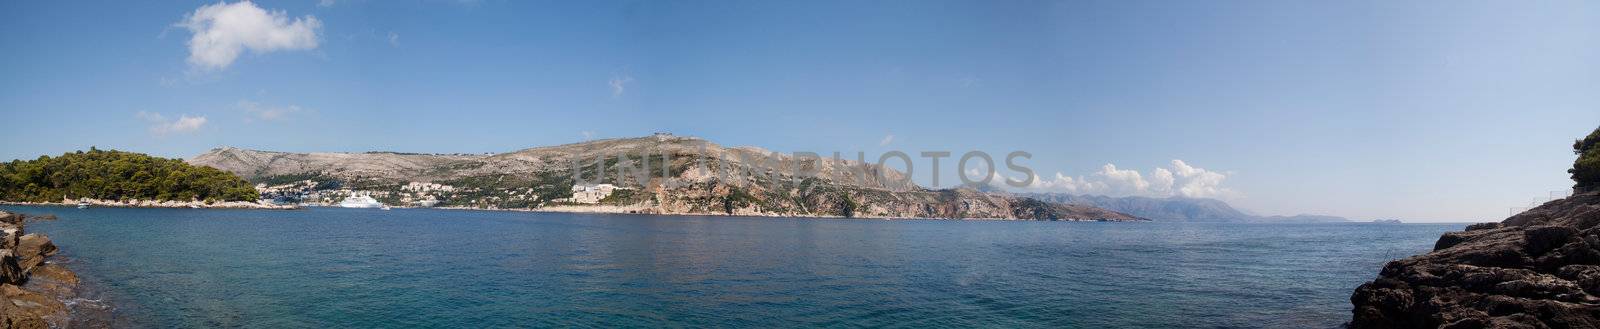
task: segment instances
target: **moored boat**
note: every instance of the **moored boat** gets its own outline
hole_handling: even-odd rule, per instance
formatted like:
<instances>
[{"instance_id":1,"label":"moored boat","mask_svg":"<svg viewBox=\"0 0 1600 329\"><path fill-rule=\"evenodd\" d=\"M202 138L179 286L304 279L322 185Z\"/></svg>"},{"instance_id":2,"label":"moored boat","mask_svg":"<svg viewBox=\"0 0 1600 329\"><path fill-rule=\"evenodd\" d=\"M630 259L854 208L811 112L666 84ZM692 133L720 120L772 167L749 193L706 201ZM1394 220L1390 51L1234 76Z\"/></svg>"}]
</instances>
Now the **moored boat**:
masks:
<instances>
[{"instance_id":1,"label":"moored boat","mask_svg":"<svg viewBox=\"0 0 1600 329\"><path fill-rule=\"evenodd\" d=\"M338 206L345 208L364 208L368 209L379 208L384 208L387 206L367 195L353 195L348 197L339 203Z\"/></svg>"}]
</instances>

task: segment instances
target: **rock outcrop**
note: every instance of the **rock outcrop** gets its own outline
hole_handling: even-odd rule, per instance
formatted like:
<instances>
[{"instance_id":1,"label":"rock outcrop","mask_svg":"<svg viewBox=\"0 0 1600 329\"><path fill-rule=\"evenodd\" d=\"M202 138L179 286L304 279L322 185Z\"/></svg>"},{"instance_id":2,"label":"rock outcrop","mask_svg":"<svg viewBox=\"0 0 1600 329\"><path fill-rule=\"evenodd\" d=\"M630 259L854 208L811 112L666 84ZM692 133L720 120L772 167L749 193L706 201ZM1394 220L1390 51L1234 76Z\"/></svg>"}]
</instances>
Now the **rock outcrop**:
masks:
<instances>
[{"instance_id":1,"label":"rock outcrop","mask_svg":"<svg viewBox=\"0 0 1600 329\"><path fill-rule=\"evenodd\" d=\"M1600 192L1589 192L1550 202L1497 223L1475 224L1460 232L1447 233L1438 240L1433 252L1391 262L1382 269L1380 277L1357 288L1351 298L1354 308L1350 328L1600 328L1600 227Z\"/></svg>"},{"instance_id":2,"label":"rock outcrop","mask_svg":"<svg viewBox=\"0 0 1600 329\"><path fill-rule=\"evenodd\" d=\"M4 233L0 238L0 272L0 328L52 328L67 327L69 311L65 302L76 295L78 279L75 273L57 264L49 263L48 259L59 251L47 236L36 234L23 234L23 227L27 219L24 215L0 211L0 232Z\"/></svg>"}]
</instances>

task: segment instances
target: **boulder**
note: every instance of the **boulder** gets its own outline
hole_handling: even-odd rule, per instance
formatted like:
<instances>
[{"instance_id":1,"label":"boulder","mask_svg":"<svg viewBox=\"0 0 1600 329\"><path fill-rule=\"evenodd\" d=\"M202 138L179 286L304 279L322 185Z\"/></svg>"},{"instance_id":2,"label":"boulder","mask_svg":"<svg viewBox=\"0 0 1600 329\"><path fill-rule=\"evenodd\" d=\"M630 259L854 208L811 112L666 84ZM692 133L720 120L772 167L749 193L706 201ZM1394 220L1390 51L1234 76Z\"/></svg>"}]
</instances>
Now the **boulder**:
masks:
<instances>
[{"instance_id":1,"label":"boulder","mask_svg":"<svg viewBox=\"0 0 1600 329\"><path fill-rule=\"evenodd\" d=\"M17 245L23 232L21 225L16 225L4 223L0 223L0 249L14 249Z\"/></svg>"},{"instance_id":2,"label":"boulder","mask_svg":"<svg viewBox=\"0 0 1600 329\"><path fill-rule=\"evenodd\" d=\"M42 317L25 312L22 308L14 304L8 299L0 300L0 328L29 329L42 329L49 328L48 324Z\"/></svg>"},{"instance_id":3,"label":"boulder","mask_svg":"<svg viewBox=\"0 0 1600 329\"><path fill-rule=\"evenodd\" d=\"M34 320L47 324L43 327L51 327L49 323L51 319L64 320L67 315L68 309L66 304L57 298L21 288L15 285L5 284L0 286L0 292L10 303L15 309L5 310L11 312L13 316L30 322Z\"/></svg>"},{"instance_id":4,"label":"boulder","mask_svg":"<svg viewBox=\"0 0 1600 329\"><path fill-rule=\"evenodd\" d=\"M0 249L0 283L9 284L20 284L26 281L28 277L28 273L20 266L19 259L15 254L12 249Z\"/></svg>"},{"instance_id":5,"label":"boulder","mask_svg":"<svg viewBox=\"0 0 1600 329\"><path fill-rule=\"evenodd\" d=\"M23 270L30 270L44 263L44 258L55 255L58 251L57 247L51 242L47 236L36 234L27 234L20 237L15 252L19 259L18 262L21 266Z\"/></svg>"},{"instance_id":6,"label":"boulder","mask_svg":"<svg viewBox=\"0 0 1600 329\"><path fill-rule=\"evenodd\" d=\"M79 278L75 273L63 266L58 264L44 264L33 269L29 274L30 279L34 282L42 280L47 280L61 283L71 287L76 287L79 283Z\"/></svg>"},{"instance_id":7,"label":"boulder","mask_svg":"<svg viewBox=\"0 0 1600 329\"><path fill-rule=\"evenodd\" d=\"M74 296L79 283L78 277L68 269L58 264L45 264L33 269L29 274L29 278L22 288L48 296L57 296L56 300L65 300L67 296Z\"/></svg>"}]
</instances>

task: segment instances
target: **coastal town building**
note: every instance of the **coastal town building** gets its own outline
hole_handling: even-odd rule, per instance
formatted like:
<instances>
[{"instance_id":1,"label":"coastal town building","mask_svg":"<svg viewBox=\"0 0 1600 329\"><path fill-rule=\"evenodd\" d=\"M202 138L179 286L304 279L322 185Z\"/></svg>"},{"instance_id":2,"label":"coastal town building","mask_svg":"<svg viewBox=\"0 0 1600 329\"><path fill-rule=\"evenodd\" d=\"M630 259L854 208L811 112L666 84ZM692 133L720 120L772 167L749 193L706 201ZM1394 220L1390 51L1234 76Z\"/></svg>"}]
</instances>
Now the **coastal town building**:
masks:
<instances>
[{"instance_id":1,"label":"coastal town building","mask_svg":"<svg viewBox=\"0 0 1600 329\"><path fill-rule=\"evenodd\" d=\"M404 191L425 192L450 192L456 190L453 186L435 183L419 182L411 182L399 188Z\"/></svg>"},{"instance_id":2,"label":"coastal town building","mask_svg":"<svg viewBox=\"0 0 1600 329\"><path fill-rule=\"evenodd\" d=\"M631 188L619 187L612 184L581 184L572 186L572 198L557 199L556 202L565 202L589 204L595 204L614 193L616 190L629 189Z\"/></svg>"}]
</instances>

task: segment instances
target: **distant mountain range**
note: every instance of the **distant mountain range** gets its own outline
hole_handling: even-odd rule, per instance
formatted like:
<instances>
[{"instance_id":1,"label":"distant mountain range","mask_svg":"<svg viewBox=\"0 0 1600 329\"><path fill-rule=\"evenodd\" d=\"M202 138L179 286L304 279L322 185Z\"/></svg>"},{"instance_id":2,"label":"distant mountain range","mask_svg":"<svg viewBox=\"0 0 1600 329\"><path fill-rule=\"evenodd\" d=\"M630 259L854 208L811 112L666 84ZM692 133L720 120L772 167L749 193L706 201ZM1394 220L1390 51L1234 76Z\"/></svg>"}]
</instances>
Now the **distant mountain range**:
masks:
<instances>
[{"instance_id":1,"label":"distant mountain range","mask_svg":"<svg viewBox=\"0 0 1600 329\"><path fill-rule=\"evenodd\" d=\"M615 139L525 149L501 154L423 154L384 152L350 153L293 153L218 147L188 160L191 164L213 167L234 173L269 190L278 185L304 195L315 195L319 191L369 194L387 204L401 205L425 197L436 206L451 207L672 214L723 214L760 216L1068 220L1138 220L1142 219L1093 206L1047 202L1018 196L967 189L927 189L911 183L899 171L857 161L799 157L752 147L726 147L699 138L664 135ZM573 179L574 163L584 178L607 172L606 178L594 182L616 185L616 194L573 196L587 186ZM647 162L648 180L620 179L614 173L640 171L634 162ZM415 192L417 184L449 185L449 191ZM794 175L792 170L775 170L767 161L814 174Z\"/></svg>"},{"instance_id":2,"label":"distant mountain range","mask_svg":"<svg viewBox=\"0 0 1600 329\"><path fill-rule=\"evenodd\" d=\"M1138 197L1140 196L1114 197L1094 195L1076 195L1060 193L1019 193L1018 196L1034 198L1043 201L1097 207L1158 221L1231 222L1273 222L1296 223L1323 222L1348 222L1346 218L1334 216L1304 214L1291 216L1260 216L1249 214L1234 208L1222 201L1213 199L1176 197L1164 198Z\"/></svg>"}]
</instances>

